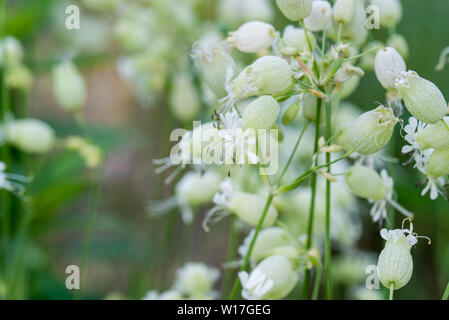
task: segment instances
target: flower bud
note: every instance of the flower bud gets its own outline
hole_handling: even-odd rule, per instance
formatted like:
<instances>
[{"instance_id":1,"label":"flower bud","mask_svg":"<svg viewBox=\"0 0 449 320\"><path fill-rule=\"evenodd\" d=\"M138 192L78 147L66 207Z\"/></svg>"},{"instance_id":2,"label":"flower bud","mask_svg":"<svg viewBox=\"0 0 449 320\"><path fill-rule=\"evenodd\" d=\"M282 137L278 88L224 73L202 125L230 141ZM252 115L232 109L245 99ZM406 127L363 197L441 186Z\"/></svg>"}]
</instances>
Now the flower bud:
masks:
<instances>
[{"instance_id":1,"label":"flower bud","mask_svg":"<svg viewBox=\"0 0 449 320\"><path fill-rule=\"evenodd\" d=\"M249 224L254 227L257 226L265 207L265 202L264 198L258 195L240 192L235 192L237 193L233 194L228 205L228 210L233 213L237 215L241 220ZM269 227L273 225L277 219L278 215L276 208L271 204L265 217L264 222L262 227Z\"/></svg>"},{"instance_id":2,"label":"flower bud","mask_svg":"<svg viewBox=\"0 0 449 320\"><path fill-rule=\"evenodd\" d=\"M416 140L423 150L432 148L437 149L447 149L449 146L449 131L447 127L449 127L449 117L445 117L442 121L445 121L446 125L445 126L442 122L438 122L427 126L422 130L418 131L417 140Z\"/></svg>"},{"instance_id":3,"label":"flower bud","mask_svg":"<svg viewBox=\"0 0 449 320\"><path fill-rule=\"evenodd\" d=\"M5 136L8 142L20 150L27 153L36 154L46 153L51 150L55 141L55 135L53 129L46 123L36 119L21 119L19 120L15 120L7 124L5 130Z\"/></svg>"},{"instance_id":4,"label":"flower bud","mask_svg":"<svg viewBox=\"0 0 449 320\"><path fill-rule=\"evenodd\" d=\"M263 96L258 98L249 104L246 108L242 115L242 125L243 129L251 128L256 130L261 129L268 129L272 127L276 120L279 114L280 110L279 105L275 99L270 96Z\"/></svg>"},{"instance_id":5,"label":"flower bud","mask_svg":"<svg viewBox=\"0 0 449 320\"><path fill-rule=\"evenodd\" d=\"M309 51L309 47L307 41L305 30L301 28L296 28L290 25L284 29L282 40L288 47L292 47L296 49L300 52ZM316 46L316 38L310 31L308 34L312 45L313 50Z\"/></svg>"},{"instance_id":6,"label":"flower bud","mask_svg":"<svg viewBox=\"0 0 449 320\"><path fill-rule=\"evenodd\" d=\"M398 34L393 34L393 35L389 37L387 41L387 46L392 47L398 51L401 56L405 59L407 59L409 55L409 48L408 44L406 40L402 35Z\"/></svg>"},{"instance_id":7,"label":"flower bud","mask_svg":"<svg viewBox=\"0 0 449 320\"><path fill-rule=\"evenodd\" d=\"M332 13L332 9L328 1L317 0L312 2L312 8L310 16L309 16L303 20L308 30L313 31L320 31L326 29L331 17Z\"/></svg>"},{"instance_id":8,"label":"flower bud","mask_svg":"<svg viewBox=\"0 0 449 320\"><path fill-rule=\"evenodd\" d=\"M401 73L406 71L406 65L404 60L401 56L395 49L391 47L387 47L387 48L379 50L376 55L374 63L374 68L376 76L378 80L385 89L390 90L395 88L395 82L398 77Z\"/></svg>"},{"instance_id":9,"label":"flower bud","mask_svg":"<svg viewBox=\"0 0 449 320\"><path fill-rule=\"evenodd\" d=\"M174 76L173 82L173 86L170 93L170 108L175 118L181 121L185 122L189 122L193 120L200 109L201 106L200 99L191 78L188 74L184 73L179 73Z\"/></svg>"},{"instance_id":10,"label":"flower bud","mask_svg":"<svg viewBox=\"0 0 449 320\"><path fill-rule=\"evenodd\" d=\"M266 49L270 47L275 37L275 30L273 26L267 23L258 21L253 21L245 23L241 26L235 31L230 33L228 39L232 46L243 52L250 53L256 53Z\"/></svg>"},{"instance_id":11,"label":"flower bud","mask_svg":"<svg viewBox=\"0 0 449 320\"><path fill-rule=\"evenodd\" d=\"M193 171L186 173L177 184L175 190L176 196L181 203L193 207L200 206L211 202L216 192L218 192L221 179L220 175L213 171L209 170L204 173Z\"/></svg>"},{"instance_id":12,"label":"flower bud","mask_svg":"<svg viewBox=\"0 0 449 320\"><path fill-rule=\"evenodd\" d=\"M381 282L386 288L390 289L393 284L393 290L398 290L407 284L412 276L413 268L413 261L410 252L411 246L404 235L402 235L396 239L392 237L386 243L385 247L379 256L377 267L378 267L378 275Z\"/></svg>"},{"instance_id":13,"label":"flower bud","mask_svg":"<svg viewBox=\"0 0 449 320\"><path fill-rule=\"evenodd\" d=\"M311 14L312 6L312 0L276 0L277 5L282 13L291 21L298 21L309 16Z\"/></svg>"},{"instance_id":14,"label":"flower bud","mask_svg":"<svg viewBox=\"0 0 449 320\"><path fill-rule=\"evenodd\" d=\"M15 37L8 36L1 40L0 41L0 65L6 65L4 64L12 65L17 64L21 62L23 58L23 50L22 46L19 41Z\"/></svg>"},{"instance_id":15,"label":"flower bud","mask_svg":"<svg viewBox=\"0 0 449 320\"><path fill-rule=\"evenodd\" d=\"M84 81L81 75L74 64L71 62L64 62L53 69L53 89L55 97L60 106L66 110L69 111L75 112L79 110L84 106L86 99L86 89Z\"/></svg>"},{"instance_id":16,"label":"flower bud","mask_svg":"<svg viewBox=\"0 0 449 320\"><path fill-rule=\"evenodd\" d=\"M281 58L274 56L265 56L258 59L251 65L247 67L241 72L239 76L232 81L233 94L239 99L243 99L247 97L258 95L271 95L275 97L281 96L286 94L290 91L294 84L292 72L288 63Z\"/></svg>"},{"instance_id":17,"label":"flower bud","mask_svg":"<svg viewBox=\"0 0 449 320\"><path fill-rule=\"evenodd\" d=\"M210 292L213 288L215 282L219 277L219 271L206 265L202 263L189 262L185 264L182 268L177 271L176 278L174 286L175 289L187 295L202 295Z\"/></svg>"},{"instance_id":18,"label":"flower bud","mask_svg":"<svg viewBox=\"0 0 449 320\"><path fill-rule=\"evenodd\" d=\"M228 69L231 69L235 75L238 69L234 60L222 46L218 44L204 44L200 42L196 42L193 47L192 57L194 58L197 66L202 75L202 76L206 83L219 99L226 95L226 76Z\"/></svg>"},{"instance_id":19,"label":"flower bud","mask_svg":"<svg viewBox=\"0 0 449 320\"><path fill-rule=\"evenodd\" d=\"M281 255L273 255L260 262L250 275L245 272L240 272L239 275L243 288L242 295L245 299L270 300L277 300L285 298L293 289L297 284L299 277L294 271L290 262L287 258Z\"/></svg>"},{"instance_id":20,"label":"flower bud","mask_svg":"<svg viewBox=\"0 0 449 320\"><path fill-rule=\"evenodd\" d=\"M376 153L385 147L390 140L394 130L394 128L398 120L394 115L392 109L382 106L364 113L358 117L353 128L351 130L351 146L359 153L365 155Z\"/></svg>"},{"instance_id":21,"label":"flower bud","mask_svg":"<svg viewBox=\"0 0 449 320\"><path fill-rule=\"evenodd\" d=\"M380 26L387 28L392 28L396 26L402 17L402 8L400 0L371 0L371 4L377 6L380 11Z\"/></svg>"},{"instance_id":22,"label":"flower bud","mask_svg":"<svg viewBox=\"0 0 449 320\"><path fill-rule=\"evenodd\" d=\"M282 123L283 125L287 125L293 122L296 118L299 112L300 108L298 104L299 103L292 103L285 111L282 117Z\"/></svg>"},{"instance_id":23,"label":"flower bud","mask_svg":"<svg viewBox=\"0 0 449 320\"><path fill-rule=\"evenodd\" d=\"M372 169L368 167L360 165L355 165L350 168L346 174L346 183L351 192L357 196L362 198L376 200L381 200L385 198L387 192L387 188L384 183L382 179L378 173Z\"/></svg>"},{"instance_id":24,"label":"flower bud","mask_svg":"<svg viewBox=\"0 0 449 320\"><path fill-rule=\"evenodd\" d=\"M448 106L443 95L437 86L431 82L421 77L414 71L408 71L399 78L396 85L405 103L405 105L409 112L420 121L431 124L438 122L445 116L448 110Z\"/></svg>"},{"instance_id":25,"label":"flower bud","mask_svg":"<svg viewBox=\"0 0 449 320\"><path fill-rule=\"evenodd\" d=\"M425 171L427 177L435 179L449 174L449 147L448 149L436 150L433 151L428 160Z\"/></svg>"},{"instance_id":26,"label":"flower bud","mask_svg":"<svg viewBox=\"0 0 449 320\"><path fill-rule=\"evenodd\" d=\"M305 93L302 98L301 100L302 108L302 114L305 119L315 122L316 120L317 104L318 100L317 97L310 93ZM323 112L321 112L322 116L323 118Z\"/></svg>"},{"instance_id":27,"label":"flower bud","mask_svg":"<svg viewBox=\"0 0 449 320\"><path fill-rule=\"evenodd\" d=\"M352 19L354 14L354 0L337 0L334 4L332 12L333 13L333 17L336 23L348 24Z\"/></svg>"}]
</instances>

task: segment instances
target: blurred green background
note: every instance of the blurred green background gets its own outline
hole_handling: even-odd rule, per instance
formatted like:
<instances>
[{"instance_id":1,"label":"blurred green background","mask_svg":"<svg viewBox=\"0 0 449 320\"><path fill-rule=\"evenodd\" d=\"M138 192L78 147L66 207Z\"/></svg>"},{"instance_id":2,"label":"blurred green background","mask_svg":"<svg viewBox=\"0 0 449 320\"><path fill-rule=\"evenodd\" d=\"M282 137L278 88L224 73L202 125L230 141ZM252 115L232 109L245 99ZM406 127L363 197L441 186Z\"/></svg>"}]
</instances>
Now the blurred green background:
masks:
<instances>
[{"instance_id":1,"label":"blurred green background","mask_svg":"<svg viewBox=\"0 0 449 320\"><path fill-rule=\"evenodd\" d=\"M116 70L115 60L120 54L115 44L109 44L106 51L77 55L75 60L87 80L89 95L86 115L89 125L89 136L107 151L97 216L93 223L93 232L87 288L77 295L65 288L65 266L72 264L81 264L86 227L89 222L89 198L95 193L94 172L85 170L81 159L68 151L46 157L39 166L39 171L30 187L36 199L33 203L33 215L21 265L25 272L22 280L22 296L35 299L103 298L113 293L120 293L123 297L140 299L148 290L155 288L161 290L169 288L177 268L187 261L201 261L219 268L226 259L229 220L217 225L213 233L202 233L200 218L191 226L184 226L175 211L159 220L148 220L147 207L149 201L170 197L173 185L163 186L164 176L155 175L151 160L169 154L168 136L172 129L181 126L168 115L165 96L155 100L155 108L141 108L127 86L120 80ZM59 110L52 98L50 74L52 65L61 58L61 44L70 47L70 34L64 40L58 34L63 27L54 16L56 8L63 7L61 0L14 0L7 2L6 33L19 38L25 47L26 63L35 75L35 83L30 97L17 97L18 108L30 101L30 114L47 121L56 129L58 135L78 134L79 130L72 118ZM393 176L400 203L416 213L418 233L432 237L432 245L421 244L413 250L415 270L407 290L399 290L395 296L399 299L439 299L449 279L449 203L440 197L436 202L420 197L422 178L402 166L394 166ZM441 72L433 71L441 52L449 43L449 2L440 0L403 0L404 17L396 30L408 40L410 47L408 67L433 82L449 97L449 67ZM357 91L348 99L367 111L384 100L384 90L377 81L373 73L367 73ZM382 242L369 217L369 206L361 204L360 214L364 220L364 230L358 248L380 253ZM402 143L397 132L391 147L395 157L404 163L408 158L400 153ZM287 22L277 11L275 26L282 31ZM213 19L213 0L205 1L206 15ZM110 23L115 17L111 14L98 14L97 19ZM374 32L375 38L385 40L387 34L381 30ZM13 223L18 224L21 218L15 214ZM342 292L337 298L345 298Z\"/></svg>"}]
</instances>

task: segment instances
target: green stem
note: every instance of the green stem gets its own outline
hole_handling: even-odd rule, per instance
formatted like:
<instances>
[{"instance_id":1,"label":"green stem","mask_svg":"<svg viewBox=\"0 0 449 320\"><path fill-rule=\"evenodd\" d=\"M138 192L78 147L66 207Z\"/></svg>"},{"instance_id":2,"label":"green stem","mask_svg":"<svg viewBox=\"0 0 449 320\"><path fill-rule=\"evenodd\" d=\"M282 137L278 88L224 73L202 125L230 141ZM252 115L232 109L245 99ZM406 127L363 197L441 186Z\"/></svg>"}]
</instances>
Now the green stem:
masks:
<instances>
[{"instance_id":1,"label":"green stem","mask_svg":"<svg viewBox=\"0 0 449 320\"><path fill-rule=\"evenodd\" d=\"M328 179L326 182L326 203L325 226L325 260L326 282L326 296L328 300L332 300L332 279L331 246L330 232L331 218L331 183ZM331 136L331 106L329 103L326 108L326 140L329 140ZM331 153L326 153L326 162L330 163L331 160ZM331 163L328 167L328 173L331 173Z\"/></svg>"},{"instance_id":2,"label":"green stem","mask_svg":"<svg viewBox=\"0 0 449 320\"><path fill-rule=\"evenodd\" d=\"M393 300L394 287L394 283L390 283L390 287L389 300Z\"/></svg>"},{"instance_id":3,"label":"green stem","mask_svg":"<svg viewBox=\"0 0 449 320\"><path fill-rule=\"evenodd\" d=\"M95 183L92 190L91 196L89 202L89 211L84 231L84 241L82 254L81 267L81 271L82 277L80 295L82 295L85 286L87 282L88 276L92 238L95 222L97 217L98 207L102 186L103 178L103 173L104 165L105 161L103 161L97 169L97 175Z\"/></svg>"},{"instance_id":4,"label":"green stem","mask_svg":"<svg viewBox=\"0 0 449 320\"><path fill-rule=\"evenodd\" d=\"M374 51L378 51L378 50L386 48L383 46L377 46L375 47L370 49L360 54L344 59L344 62L348 62L351 61L356 60Z\"/></svg>"},{"instance_id":5,"label":"green stem","mask_svg":"<svg viewBox=\"0 0 449 320\"><path fill-rule=\"evenodd\" d=\"M322 274L322 269L321 267L317 267L315 280L313 289L312 294L312 300L317 300L319 295L319 291L321 282Z\"/></svg>"},{"instance_id":6,"label":"green stem","mask_svg":"<svg viewBox=\"0 0 449 320\"><path fill-rule=\"evenodd\" d=\"M308 33L308 30L304 22L304 19L301 19L300 22L301 26L304 30L308 47L312 56L313 62L313 67L315 72L317 76L318 79L319 77L319 70L318 65L313 55L313 48L312 43L310 39L310 37Z\"/></svg>"},{"instance_id":7,"label":"green stem","mask_svg":"<svg viewBox=\"0 0 449 320\"><path fill-rule=\"evenodd\" d=\"M282 172L277 181L277 185L281 183L295 155L301 141L304 135L310 124L310 122L309 120L303 128L299 136L286 164Z\"/></svg>"},{"instance_id":8,"label":"green stem","mask_svg":"<svg viewBox=\"0 0 449 320\"><path fill-rule=\"evenodd\" d=\"M271 194L267 198L263 212L260 219L259 220L253 237L251 241L245 256L242 267L240 268L240 272L245 271L249 263L250 257L252 252L258 235L261 229L266 215L275 195ZM237 276L230 296L229 298L230 300L234 300L237 294L240 284L240 280L238 276Z\"/></svg>"},{"instance_id":9,"label":"green stem","mask_svg":"<svg viewBox=\"0 0 449 320\"><path fill-rule=\"evenodd\" d=\"M250 257L259 233L261 229L266 215L275 195L271 192L267 199L262 215L259 220L255 232L248 249L246 253L242 267L240 268L240 272L245 271L249 263ZM301 140L310 123L307 123L301 132L295 145L286 164L283 169L281 174L277 180L277 185L281 182L290 165L299 146ZM234 300L240 285L240 281L237 275L229 300Z\"/></svg>"},{"instance_id":10,"label":"green stem","mask_svg":"<svg viewBox=\"0 0 449 320\"><path fill-rule=\"evenodd\" d=\"M442 300L448 300L449 298L449 281L447 285L447 286L443 295Z\"/></svg>"},{"instance_id":11,"label":"green stem","mask_svg":"<svg viewBox=\"0 0 449 320\"><path fill-rule=\"evenodd\" d=\"M316 190L317 174L313 172L311 180L311 194L309 212L308 220L307 235L306 250L310 249L312 245L314 216L315 206ZM314 149L314 154L318 153L318 143L320 136L320 126L321 114L322 100L318 99L316 114L315 132ZM302 299L305 300L308 296L310 284L310 271L308 268L305 272L304 284L302 294Z\"/></svg>"},{"instance_id":12,"label":"green stem","mask_svg":"<svg viewBox=\"0 0 449 320\"><path fill-rule=\"evenodd\" d=\"M234 261L237 257L238 241L238 230L236 224L236 217L231 217L230 225L229 230L229 241L227 251L227 257L225 261L230 262ZM232 268L228 268L225 272L223 279L222 292L222 296L225 297L228 293L232 285L232 280L234 272Z\"/></svg>"}]
</instances>

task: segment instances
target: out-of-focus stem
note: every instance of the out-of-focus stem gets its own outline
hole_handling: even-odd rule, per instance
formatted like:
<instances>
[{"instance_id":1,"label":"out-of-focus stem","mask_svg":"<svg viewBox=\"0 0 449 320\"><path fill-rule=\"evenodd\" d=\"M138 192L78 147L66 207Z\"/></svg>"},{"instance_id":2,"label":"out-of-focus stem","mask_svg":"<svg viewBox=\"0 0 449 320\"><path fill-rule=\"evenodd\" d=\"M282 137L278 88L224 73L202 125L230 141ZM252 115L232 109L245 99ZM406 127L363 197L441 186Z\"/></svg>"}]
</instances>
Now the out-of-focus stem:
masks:
<instances>
[{"instance_id":1,"label":"out-of-focus stem","mask_svg":"<svg viewBox=\"0 0 449 320\"><path fill-rule=\"evenodd\" d=\"M309 250L312 245L314 216L315 206L316 190L317 174L313 172L311 179L311 194L309 211L307 232L307 236L306 249ZM315 124L314 154L318 153L318 141L320 137L320 124L321 114L322 100L318 98L317 106ZM309 293L310 285L310 270L306 270L305 275L303 288L302 295L303 300L307 298Z\"/></svg>"},{"instance_id":2,"label":"out-of-focus stem","mask_svg":"<svg viewBox=\"0 0 449 320\"><path fill-rule=\"evenodd\" d=\"M328 179L326 182L326 203L325 226L325 261L326 283L326 296L328 300L332 299L332 281L331 244L330 234L331 216L331 183ZM326 139L328 142L331 137L332 133L331 120L331 104L326 105ZM331 171L331 153L326 153L326 162L329 163L327 170L330 175Z\"/></svg>"},{"instance_id":3,"label":"out-of-focus stem","mask_svg":"<svg viewBox=\"0 0 449 320\"><path fill-rule=\"evenodd\" d=\"M236 226L236 218L232 217L230 222L229 231L229 235L227 253L226 262L230 262L235 261L237 257L238 235L238 230ZM231 288L233 275L234 273L232 268L228 268L225 272L223 280L222 291L222 296L225 297L228 293Z\"/></svg>"},{"instance_id":4,"label":"out-of-focus stem","mask_svg":"<svg viewBox=\"0 0 449 320\"><path fill-rule=\"evenodd\" d=\"M442 300L448 300L449 298L449 281L446 288L446 289L443 295Z\"/></svg>"},{"instance_id":5,"label":"out-of-focus stem","mask_svg":"<svg viewBox=\"0 0 449 320\"><path fill-rule=\"evenodd\" d=\"M105 160L104 160L97 169L97 174L95 184L93 187L91 195L89 202L89 208L87 220L84 231L84 241L82 254L81 267L80 274L81 272L81 287L80 293L82 293L84 289L87 282L89 268L91 247L92 243L92 236L98 211L98 205L100 197L102 187L103 177L103 172Z\"/></svg>"}]
</instances>

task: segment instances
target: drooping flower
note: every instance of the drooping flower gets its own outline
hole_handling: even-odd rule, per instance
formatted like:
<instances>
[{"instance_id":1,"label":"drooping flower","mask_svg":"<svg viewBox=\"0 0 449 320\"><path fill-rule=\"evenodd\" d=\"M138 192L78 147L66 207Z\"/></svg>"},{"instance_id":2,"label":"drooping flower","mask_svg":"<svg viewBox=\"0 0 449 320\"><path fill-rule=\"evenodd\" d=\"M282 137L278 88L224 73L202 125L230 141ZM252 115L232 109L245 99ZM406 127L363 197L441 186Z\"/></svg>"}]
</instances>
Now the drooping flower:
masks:
<instances>
[{"instance_id":1,"label":"drooping flower","mask_svg":"<svg viewBox=\"0 0 449 320\"><path fill-rule=\"evenodd\" d=\"M234 189L231 179L227 177L220 185L220 191L215 194L213 201L215 205L207 214L203 222L203 228L207 231L209 231L209 224L217 222L232 213L251 226L256 227L261 217L265 207L265 200L262 196L255 194L238 191ZM269 227L273 225L277 219L278 215L276 208L271 204L266 214L262 227Z\"/></svg>"},{"instance_id":2,"label":"drooping flower","mask_svg":"<svg viewBox=\"0 0 449 320\"><path fill-rule=\"evenodd\" d=\"M402 224L402 229L388 230L384 228L380 231L381 237L387 241L379 257L377 267L379 278L384 286L389 289L398 290L407 284L412 276L413 268L413 262L410 250L417 242L419 238L423 238L428 239L430 245L430 238L419 236L413 231L413 225L409 219L405 219ZM406 220L410 221L410 225L409 229L404 229L404 224Z\"/></svg>"},{"instance_id":3,"label":"drooping flower","mask_svg":"<svg viewBox=\"0 0 449 320\"><path fill-rule=\"evenodd\" d=\"M404 215L411 218L413 214L404 208L394 200L393 179L388 174L386 170L382 170L380 175L371 168L360 165L355 165L349 169L346 175L346 183L351 192L359 197L367 199L372 205L370 213L374 222L384 220L387 216L387 210L389 204Z\"/></svg>"}]
</instances>

